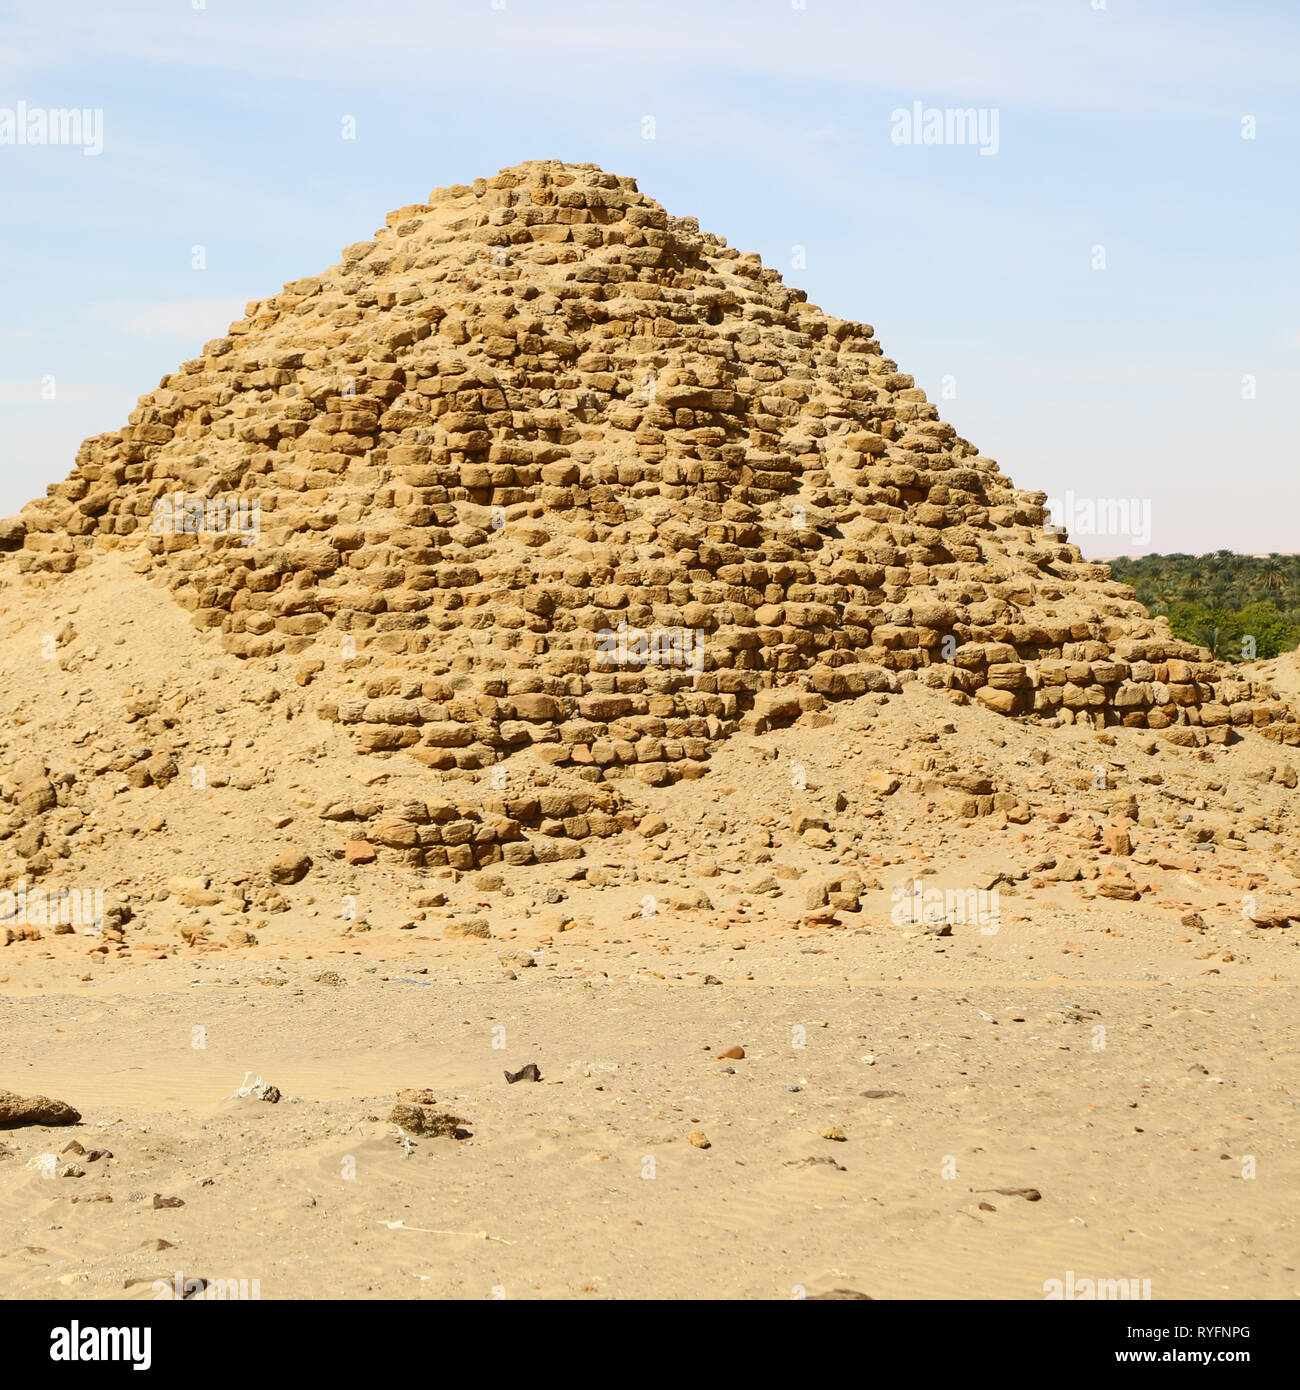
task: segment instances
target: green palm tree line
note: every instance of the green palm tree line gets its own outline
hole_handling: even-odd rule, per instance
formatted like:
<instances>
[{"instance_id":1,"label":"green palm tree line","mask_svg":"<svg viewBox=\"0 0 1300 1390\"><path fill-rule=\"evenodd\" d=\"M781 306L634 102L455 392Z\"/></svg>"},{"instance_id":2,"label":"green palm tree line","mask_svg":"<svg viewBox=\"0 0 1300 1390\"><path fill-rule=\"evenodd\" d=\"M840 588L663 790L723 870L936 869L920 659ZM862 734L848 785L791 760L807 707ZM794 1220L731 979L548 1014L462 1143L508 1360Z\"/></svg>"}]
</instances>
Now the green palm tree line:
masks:
<instances>
[{"instance_id":1,"label":"green palm tree line","mask_svg":"<svg viewBox=\"0 0 1300 1390\"><path fill-rule=\"evenodd\" d=\"M1205 555L1176 554L1123 557L1110 563L1114 579L1132 586L1139 600L1153 613L1167 617L1176 636L1208 648L1216 657L1237 661L1274 656L1300 647L1300 554L1243 555L1221 550Z\"/></svg>"}]
</instances>

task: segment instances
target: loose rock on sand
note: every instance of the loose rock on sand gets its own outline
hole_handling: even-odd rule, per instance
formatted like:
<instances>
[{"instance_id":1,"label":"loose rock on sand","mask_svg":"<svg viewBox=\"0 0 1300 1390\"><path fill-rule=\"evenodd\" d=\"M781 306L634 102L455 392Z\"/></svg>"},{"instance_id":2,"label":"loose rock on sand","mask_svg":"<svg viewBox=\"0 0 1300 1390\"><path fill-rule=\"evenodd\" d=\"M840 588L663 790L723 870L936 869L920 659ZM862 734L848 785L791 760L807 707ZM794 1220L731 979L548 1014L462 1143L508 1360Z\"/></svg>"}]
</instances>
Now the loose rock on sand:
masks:
<instances>
[{"instance_id":1,"label":"loose rock on sand","mask_svg":"<svg viewBox=\"0 0 1300 1390\"><path fill-rule=\"evenodd\" d=\"M1292 1100L1276 1063L1293 1016L1299 871L1293 663L1233 667L1182 641L1047 522L1042 494L1017 488L886 356L871 327L825 314L768 268L596 166L538 161L411 203L329 269L264 299L144 396L121 429L86 441L70 477L0 527L0 940L11 1084L83 1097L119 1158L72 1150L51 1168L48 1135L7 1135L0 1295L119 1291L154 1205L194 1268L261 1271L270 1296L313 1296L323 1268L382 1296L716 1295L841 1298L893 1295L1035 1297L1061 1269L1153 1270L1161 1297L1204 1297L1200 1269L1247 1297L1291 1296ZM210 1103L253 1060L304 1094L280 1105ZM96 1180L46 1247L31 1242L32 1203L75 1193L77 1163ZM64 1102L1 1093L0 1126L77 1123ZM244 1100L280 1097L249 1073Z\"/></svg>"},{"instance_id":2,"label":"loose rock on sand","mask_svg":"<svg viewBox=\"0 0 1300 1390\"><path fill-rule=\"evenodd\" d=\"M24 1097L10 1091L0 1091L0 1128L13 1128L29 1125L60 1126L80 1123L81 1113L65 1102L44 1096L30 1096Z\"/></svg>"}]
</instances>

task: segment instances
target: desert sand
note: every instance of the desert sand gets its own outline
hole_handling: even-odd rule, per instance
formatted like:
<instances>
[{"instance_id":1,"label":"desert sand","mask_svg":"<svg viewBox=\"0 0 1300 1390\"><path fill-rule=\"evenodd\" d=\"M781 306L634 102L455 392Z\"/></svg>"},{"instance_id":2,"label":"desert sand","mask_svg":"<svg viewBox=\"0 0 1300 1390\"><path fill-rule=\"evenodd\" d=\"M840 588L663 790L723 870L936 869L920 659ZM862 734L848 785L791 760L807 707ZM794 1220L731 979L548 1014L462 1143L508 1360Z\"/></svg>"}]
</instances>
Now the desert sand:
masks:
<instances>
[{"instance_id":1,"label":"desert sand","mask_svg":"<svg viewBox=\"0 0 1300 1390\"><path fill-rule=\"evenodd\" d=\"M0 1258L0 1298L680 1298L1044 1299L1057 1281L1132 1281L1135 1298L1275 1299L1299 1296L1295 1131L1300 849L1296 812L1300 671L1295 654L1242 669L1181 642L1043 521L1042 495L1020 492L945 422L861 326L830 319L765 269L593 167L538 163L413 204L326 275L287 285L145 398L123 431L86 442L73 475L0 531L0 1092ZM156 505L179 494L261 504L260 530L157 530ZM600 650L620 618L692 643L656 664ZM72 1106L76 1123L18 1123L33 1096Z\"/></svg>"},{"instance_id":2,"label":"desert sand","mask_svg":"<svg viewBox=\"0 0 1300 1390\"><path fill-rule=\"evenodd\" d=\"M1112 793L1072 793L1063 823L936 820L917 762L940 757L965 766L995 739L1002 773L1030 788L1100 759L1161 782L1160 800L1182 807L1217 782L1196 822L1240 825L1231 798L1286 793L1252 780L1273 753L1246 741L1188 765L1184 750L1138 751L1139 732L1036 731L924 689L836 704L833 721L729 745L686 804L678 789L644 789L673 813L677 834L628 835L573 863L512 869L505 887L480 892L477 877L331 862L285 892L288 909L262 918L227 905L188 907L166 884L205 879L220 891L293 838L310 786L310 722L268 723L259 705L231 698L249 678L109 557L60 616L92 635L25 697L27 714L75 705L80 724L106 723L124 645L153 650L156 671L191 677L192 704L228 703L238 737L219 756L233 783L196 795L188 785L121 791L102 851L147 921L111 951L79 931L12 943L1 956L7 1087L75 1103L83 1124L5 1133L0 1291L9 1298L166 1297L175 1278L255 1281L261 1297L800 1297L846 1286L874 1297L1040 1298L1053 1277L1150 1279L1154 1298L1296 1297L1296 930L1244 921L1240 901L1249 884L1293 896L1300 865L1274 856L1267 836L1190 845L1185 830L1133 829L1136 903L1096 897L1096 879L1051 884L1047 860L1097 859L1088 831ZM832 859L791 832L783 786L793 760L805 769L805 800L844 838L857 819L834 803L884 768L901 786L871 803L867 889L856 912L809 909L808 892ZM894 920L893 886L979 880L1000 880L997 931L957 925L945 936ZM404 1138L387 1119L399 1088L429 1088L470 1137ZM43 602L7 606L1 658L8 692L48 610ZM72 1141L113 1153L60 1178L39 1162ZM281 1100L229 1099L249 1072L275 1084ZM448 923L479 920L492 936L446 938ZM239 772L293 767L239 791ZM445 907L412 906L438 882ZM541 1082L504 1080L533 1061ZM225 944L240 923L257 945ZM341 919L346 893L358 897L356 920ZM1034 1188L1037 1202L995 1189Z\"/></svg>"}]
</instances>

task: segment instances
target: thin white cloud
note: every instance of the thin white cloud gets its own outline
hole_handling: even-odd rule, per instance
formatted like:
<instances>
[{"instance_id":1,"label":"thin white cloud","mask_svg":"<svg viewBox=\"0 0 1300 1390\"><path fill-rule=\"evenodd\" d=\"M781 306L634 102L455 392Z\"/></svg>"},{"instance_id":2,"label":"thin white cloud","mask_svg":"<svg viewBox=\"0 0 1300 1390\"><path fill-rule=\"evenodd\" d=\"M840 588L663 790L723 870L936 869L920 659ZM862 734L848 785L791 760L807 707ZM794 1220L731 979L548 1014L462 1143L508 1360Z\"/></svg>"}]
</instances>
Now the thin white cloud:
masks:
<instances>
[{"instance_id":1,"label":"thin white cloud","mask_svg":"<svg viewBox=\"0 0 1300 1390\"><path fill-rule=\"evenodd\" d=\"M353 89L371 73L385 85L476 80L555 93L556 81L575 80L588 101L595 90L632 92L692 73L707 73L711 80L760 73L986 103L1086 111L1153 111L1229 117L1238 94L1294 85L1294 15L1214 11L1196 4L1149 3L1139 11L1125 0L1098 12L1082 0L989 0L974 6L947 0L910 0L907 6L868 5L860 0L811 0L806 8L747 0L659 0L652 6L616 6L605 0L506 0L506 6L400 0L359 8L351 4L220 0L201 10L125 2L107 9L89 0L66 0L54 33L46 6L29 5L29 21L16 23L10 39L32 73L121 58L176 68L203 68L275 79L289 101L295 81L334 81Z\"/></svg>"}]
</instances>

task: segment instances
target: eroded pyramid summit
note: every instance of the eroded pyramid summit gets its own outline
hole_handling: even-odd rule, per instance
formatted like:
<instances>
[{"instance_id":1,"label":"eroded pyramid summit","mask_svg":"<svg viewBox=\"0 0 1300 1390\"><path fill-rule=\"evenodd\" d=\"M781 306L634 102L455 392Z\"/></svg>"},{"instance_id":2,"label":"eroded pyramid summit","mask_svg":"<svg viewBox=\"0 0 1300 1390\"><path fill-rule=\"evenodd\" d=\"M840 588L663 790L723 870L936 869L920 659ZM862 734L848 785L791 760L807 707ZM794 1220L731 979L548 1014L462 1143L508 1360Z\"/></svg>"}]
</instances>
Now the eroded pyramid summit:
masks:
<instances>
[{"instance_id":1,"label":"eroded pyramid summit","mask_svg":"<svg viewBox=\"0 0 1300 1390\"><path fill-rule=\"evenodd\" d=\"M1176 742L1226 741L1243 725L1290 744L1300 740L1293 712L1148 617L1130 591L1047 526L1044 494L1017 490L883 354L871 327L830 317L763 265L591 164L523 164L393 212L373 240L346 248L341 264L249 306L245 317L141 399L124 429L85 442L72 475L0 532L19 570L37 583L88 563L96 547L127 547L229 651L250 660L296 654L320 715L346 725L366 752L404 751L436 775L491 769L520 753L600 786L632 773L654 785L703 772L712 744L739 729L761 730L827 700L921 680L1009 715L1165 730ZM546 809L499 799L517 831L546 820ZM597 793L584 835L618 806L613 788Z\"/></svg>"}]
</instances>

